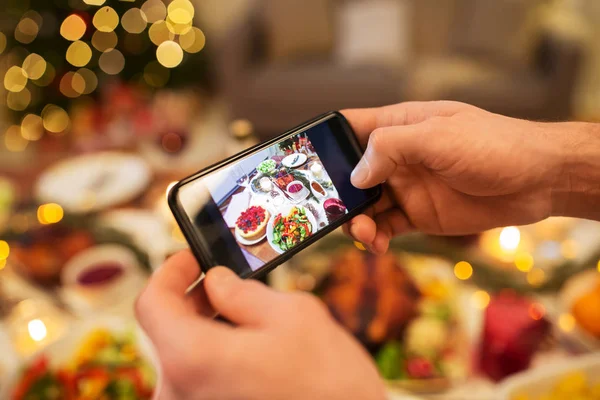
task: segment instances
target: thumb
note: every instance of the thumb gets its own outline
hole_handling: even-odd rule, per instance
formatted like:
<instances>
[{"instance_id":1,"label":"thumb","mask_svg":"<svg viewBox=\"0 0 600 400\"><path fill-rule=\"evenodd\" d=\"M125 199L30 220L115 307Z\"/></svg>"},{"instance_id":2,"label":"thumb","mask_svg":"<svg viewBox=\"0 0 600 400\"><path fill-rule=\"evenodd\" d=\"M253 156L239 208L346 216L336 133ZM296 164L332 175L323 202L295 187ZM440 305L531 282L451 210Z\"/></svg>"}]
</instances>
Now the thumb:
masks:
<instances>
[{"instance_id":1,"label":"thumb","mask_svg":"<svg viewBox=\"0 0 600 400\"><path fill-rule=\"evenodd\" d=\"M431 123L426 121L413 125L386 127L375 129L369 137L367 148L361 160L352 173L351 181L355 187L366 189L377 185L387 180L395 171L398 166L422 163L430 149L430 144L426 144L424 138L431 129Z\"/></svg>"},{"instance_id":2,"label":"thumb","mask_svg":"<svg viewBox=\"0 0 600 400\"><path fill-rule=\"evenodd\" d=\"M280 303L280 294L257 281L253 280L242 280L230 269L223 267L217 267L209 270L205 279L205 289L209 300L215 311L233 323L239 325L250 325L254 326L263 325L274 307Z\"/></svg>"}]
</instances>

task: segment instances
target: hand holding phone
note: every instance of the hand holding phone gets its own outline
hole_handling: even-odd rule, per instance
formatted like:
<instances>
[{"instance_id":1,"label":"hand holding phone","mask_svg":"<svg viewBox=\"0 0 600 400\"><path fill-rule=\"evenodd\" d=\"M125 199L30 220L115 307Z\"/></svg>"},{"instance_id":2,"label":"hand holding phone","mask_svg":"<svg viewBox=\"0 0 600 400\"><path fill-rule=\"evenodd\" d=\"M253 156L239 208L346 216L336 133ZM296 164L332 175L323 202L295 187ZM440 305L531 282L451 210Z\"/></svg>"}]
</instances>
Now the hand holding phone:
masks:
<instances>
[{"instance_id":1,"label":"hand holding phone","mask_svg":"<svg viewBox=\"0 0 600 400\"><path fill-rule=\"evenodd\" d=\"M185 179L174 186L169 195L169 203L177 221L200 265L207 270L218 265L226 265L244 279L264 274L360 213L380 198L382 188L357 189L350 181L351 174L362 155L362 150L350 126L340 113L329 113L265 143L256 146Z\"/></svg>"}]
</instances>

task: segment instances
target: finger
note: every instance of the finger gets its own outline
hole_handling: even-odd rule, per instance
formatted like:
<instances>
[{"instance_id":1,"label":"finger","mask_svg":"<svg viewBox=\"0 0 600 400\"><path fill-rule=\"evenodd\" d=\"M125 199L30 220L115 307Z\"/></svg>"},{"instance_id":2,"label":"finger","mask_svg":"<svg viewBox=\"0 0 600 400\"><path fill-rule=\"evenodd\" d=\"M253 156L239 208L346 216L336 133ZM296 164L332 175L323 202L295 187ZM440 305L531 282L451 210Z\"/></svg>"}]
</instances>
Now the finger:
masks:
<instances>
[{"instance_id":1,"label":"finger","mask_svg":"<svg viewBox=\"0 0 600 400\"><path fill-rule=\"evenodd\" d=\"M348 227L348 231L350 236L355 240L363 244L367 247L369 247L373 244L377 230L376 222L370 217L366 215L359 215L352 220Z\"/></svg>"},{"instance_id":2,"label":"finger","mask_svg":"<svg viewBox=\"0 0 600 400\"><path fill-rule=\"evenodd\" d=\"M201 274L201 271L195 258L189 250L184 250L171 257L154 273L149 283L163 291L183 296L190 287L197 281Z\"/></svg>"},{"instance_id":3,"label":"finger","mask_svg":"<svg viewBox=\"0 0 600 400\"><path fill-rule=\"evenodd\" d=\"M411 232L413 228L405 214L400 209L394 209L378 214L375 218L376 229L377 231L371 247L372 252L379 254L385 254L389 248L389 244L392 239L397 236Z\"/></svg>"},{"instance_id":4,"label":"finger","mask_svg":"<svg viewBox=\"0 0 600 400\"><path fill-rule=\"evenodd\" d=\"M206 293L205 286L205 282L203 278L192 290L188 291L187 296L189 301L196 312L198 314L202 316L213 318L216 314L209 301Z\"/></svg>"},{"instance_id":5,"label":"finger","mask_svg":"<svg viewBox=\"0 0 600 400\"><path fill-rule=\"evenodd\" d=\"M475 107L463 103L450 101L432 101L430 102L406 102L388 106L374 108L356 109L349 109L340 111L348 121L357 135L363 146L366 146L370 135L375 129L386 127L410 125L419 123L436 116L451 116L463 110Z\"/></svg>"},{"instance_id":6,"label":"finger","mask_svg":"<svg viewBox=\"0 0 600 400\"><path fill-rule=\"evenodd\" d=\"M257 326L264 325L270 316L280 303L281 294L254 280L243 280L228 268L218 267L208 271L205 281L205 286L209 300L215 311L235 324L245 326Z\"/></svg>"}]
</instances>

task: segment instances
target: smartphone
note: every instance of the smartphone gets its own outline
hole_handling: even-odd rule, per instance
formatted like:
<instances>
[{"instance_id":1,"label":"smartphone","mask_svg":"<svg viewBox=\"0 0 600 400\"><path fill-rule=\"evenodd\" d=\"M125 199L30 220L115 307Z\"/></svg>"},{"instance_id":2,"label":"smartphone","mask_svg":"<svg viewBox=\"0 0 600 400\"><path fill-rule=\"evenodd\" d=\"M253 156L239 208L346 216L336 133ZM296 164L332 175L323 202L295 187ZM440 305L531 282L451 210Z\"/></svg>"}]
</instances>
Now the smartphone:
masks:
<instances>
[{"instance_id":1,"label":"smartphone","mask_svg":"<svg viewBox=\"0 0 600 400\"><path fill-rule=\"evenodd\" d=\"M227 266L243 278L257 278L262 276L362 212L381 197L381 186L365 190L355 188L350 181L350 175L362 156L362 149L351 127L341 113L333 112L319 117L279 136L198 172L174 185L168 195L169 205L177 222L204 272L217 265Z\"/></svg>"}]
</instances>

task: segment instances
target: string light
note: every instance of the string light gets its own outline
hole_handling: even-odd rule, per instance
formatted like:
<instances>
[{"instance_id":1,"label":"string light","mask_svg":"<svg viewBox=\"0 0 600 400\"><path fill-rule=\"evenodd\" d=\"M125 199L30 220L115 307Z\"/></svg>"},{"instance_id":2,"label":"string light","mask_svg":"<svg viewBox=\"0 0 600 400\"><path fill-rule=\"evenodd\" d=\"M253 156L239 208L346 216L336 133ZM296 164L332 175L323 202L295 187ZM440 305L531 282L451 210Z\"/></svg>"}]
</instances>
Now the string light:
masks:
<instances>
[{"instance_id":1,"label":"string light","mask_svg":"<svg viewBox=\"0 0 600 400\"><path fill-rule=\"evenodd\" d=\"M92 44L98 51L105 52L116 48L118 41L118 37L114 31L106 32L96 31L92 37Z\"/></svg>"},{"instance_id":2,"label":"string light","mask_svg":"<svg viewBox=\"0 0 600 400\"><path fill-rule=\"evenodd\" d=\"M69 126L70 122L69 117L65 110L57 106L53 105L48 105L43 109L42 114L43 126L47 131L55 134L59 134L64 132Z\"/></svg>"},{"instance_id":3,"label":"string light","mask_svg":"<svg viewBox=\"0 0 600 400\"><path fill-rule=\"evenodd\" d=\"M191 23L193 19L195 12L194 6L192 4L189 0L173 0L168 7L168 17L173 23L186 25Z\"/></svg>"},{"instance_id":4,"label":"string light","mask_svg":"<svg viewBox=\"0 0 600 400\"><path fill-rule=\"evenodd\" d=\"M159 0L148 0L142 5L141 9L145 14L148 22L153 24L154 23L165 19L167 15L167 9L163 1Z\"/></svg>"},{"instance_id":5,"label":"string light","mask_svg":"<svg viewBox=\"0 0 600 400\"><path fill-rule=\"evenodd\" d=\"M472 299L476 307L480 309L486 309L490 302L490 296L487 292L482 290L477 290L479 291L474 292L472 296Z\"/></svg>"},{"instance_id":6,"label":"string light","mask_svg":"<svg viewBox=\"0 0 600 400\"><path fill-rule=\"evenodd\" d=\"M457 278L461 280L467 280L471 277L473 273L473 270L472 265L465 261L460 261L455 265L454 269L454 273Z\"/></svg>"},{"instance_id":7,"label":"string light","mask_svg":"<svg viewBox=\"0 0 600 400\"><path fill-rule=\"evenodd\" d=\"M0 33L0 54L2 54L6 48L7 43L7 39L5 34L1 32Z\"/></svg>"},{"instance_id":8,"label":"string light","mask_svg":"<svg viewBox=\"0 0 600 400\"><path fill-rule=\"evenodd\" d=\"M173 68L177 66L182 62L183 58L183 51L180 46L176 42L172 41L165 41L158 46L156 53L157 59L159 63L168 68Z\"/></svg>"},{"instance_id":9,"label":"string light","mask_svg":"<svg viewBox=\"0 0 600 400\"><path fill-rule=\"evenodd\" d=\"M28 55L23 62L22 67L25 73L29 79L34 80L40 79L44 74L47 68L47 64L43 57L35 53L31 53L33 54Z\"/></svg>"},{"instance_id":10,"label":"string light","mask_svg":"<svg viewBox=\"0 0 600 400\"><path fill-rule=\"evenodd\" d=\"M93 24L99 31L106 32L110 32L115 30L118 25L119 21L119 17L117 13L111 6L106 6L99 9L95 14L93 18Z\"/></svg>"},{"instance_id":11,"label":"string light","mask_svg":"<svg viewBox=\"0 0 600 400\"><path fill-rule=\"evenodd\" d=\"M118 49L115 49L105 52L100 56L99 63L100 68L107 74L111 75L115 75L119 73L123 70L125 63L125 59L122 53Z\"/></svg>"},{"instance_id":12,"label":"string light","mask_svg":"<svg viewBox=\"0 0 600 400\"><path fill-rule=\"evenodd\" d=\"M185 34L179 37L179 43L184 51L191 53L197 53L202 50L205 46L206 40L204 33L199 29L194 27Z\"/></svg>"},{"instance_id":13,"label":"string light","mask_svg":"<svg viewBox=\"0 0 600 400\"><path fill-rule=\"evenodd\" d=\"M85 21L79 16L75 14L71 14L66 18L61 25L60 30L60 34L66 39L70 41L76 41L82 38L86 31L87 27Z\"/></svg>"},{"instance_id":14,"label":"string light","mask_svg":"<svg viewBox=\"0 0 600 400\"><path fill-rule=\"evenodd\" d=\"M47 86L53 82L55 77L55 70L53 66L49 63L47 61L44 75L40 78L36 80L33 81L34 84L41 87Z\"/></svg>"},{"instance_id":15,"label":"string light","mask_svg":"<svg viewBox=\"0 0 600 400\"><path fill-rule=\"evenodd\" d=\"M63 218L64 214L64 210L59 204L53 203L45 204L39 206L37 212L38 221L43 225L54 224L60 222Z\"/></svg>"},{"instance_id":16,"label":"string light","mask_svg":"<svg viewBox=\"0 0 600 400\"><path fill-rule=\"evenodd\" d=\"M129 33L138 34L142 32L146 29L148 23L147 18L145 14L141 9L137 8L131 8L123 15L121 19L121 23L124 29Z\"/></svg>"},{"instance_id":17,"label":"string light","mask_svg":"<svg viewBox=\"0 0 600 400\"><path fill-rule=\"evenodd\" d=\"M143 78L146 83L151 86L159 88L164 86L168 81L170 77L170 71L166 68L156 61L151 61L144 69Z\"/></svg>"},{"instance_id":18,"label":"string light","mask_svg":"<svg viewBox=\"0 0 600 400\"><path fill-rule=\"evenodd\" d=\"M24 44L29 44L35 40L39 31L39 27L37 23L31 18L22 18L15 29L14 35L16 40Z\"/></svg>"},{"instance_id":19,"label":"string light","mask_svg":"<svg viewBox=\"0 0 600 400\"><path fill-rule=\"evenodd\" d=\"M91 49L87 43L80 41L76 41L71 44L67 50L66 57L67 61L71 64L77 67L82 67L88 64L91 59L92 55Z\"/></svg>"},{"instance_id":20,"label":"string light","mask_svg":"<svg viewBox=\"0 0 600 400\"><path fill-rule=\"evenodd\" d=\"M31 93L26 87L22 91L18 92L9 92L7 96L7 106L11 109L15 111L22 111L26 109L30 105L31 99Z\"/></svg>"},{"instance_id":21,"label":"string light","mask_svg":"<svg viewBox=\"0 0 600 400\"><path fill-rule=\"evenodd\" d=\"M71 98L76 98L81 94L74 90L73 83L73 78L75 73L71 71L64 74L61 80L59 88L61 93L65 96Z\"/></svg>"},{"instance_id":22,"label":"string light","mask_svg":"<svg viewBox=\"0 0 600 400\"><path fill-rule=\"evenodd\" d=\"M25 139L29 141L36 141L40 139L43 133L43 124L42 119L40 116L33 114L27 114L23 119L21 123L21 136Z\"/></svg>"},{"instance_id":23,"label":"string light","mask_svg":"<svg viewBox=\"0 0 600 400\"><path fill-rule=\"evenodd\" d=\"M29 142L22 137L20 133L20 127L16 125L12 125L6 130L4 138L5 146L9 152L20 152L24 151L27 147Z\"/></svg>"},{"instance_id":24,"label":"string light","mask_svg":"<svg viewBox=\"0 0 600 400\"><path fill-rule=\"evenodd\" d=\"M528 272L532 269L534 264L534 260L531 254L523 252L519 253L515 256L515 264L518 270L524 272Z\"/></svg>"},{"instance_id":25,"label":"string light","mask_svg":"<svg viewBox=\"0 0 600 400\"><path fill-rule=\"evenodd\" d=\"M17 66L11 66L7 71L4 78L4 86L8 91L13 92L19 92L23 90L27 84L28 79L27 75L23 69Z\"/></svg>"},{"instance_id":26,"label":"string light","mask_svg":"<svg viewBox=\"0 0 600 400\"><path fill-rule=\"evenodd\" d=\"M72 87L77 93L86 95L91 93L96 90L98 83L98 78L94 72L86 68L82 68L77 71L74 75L72 81Z\"/></svg>"},{"instance_id":27,"label":"string light","mask_svg":"<svg viewBox=\"0 0 600 400\"><path fill-rule=\"evenodd\" d=\"M157 46L161 45L165 41L173 40L176 36L169 30L165 21L159 21L154 23L149 29L148 33L151 41Z\"/></svg>"}]
</instances>

